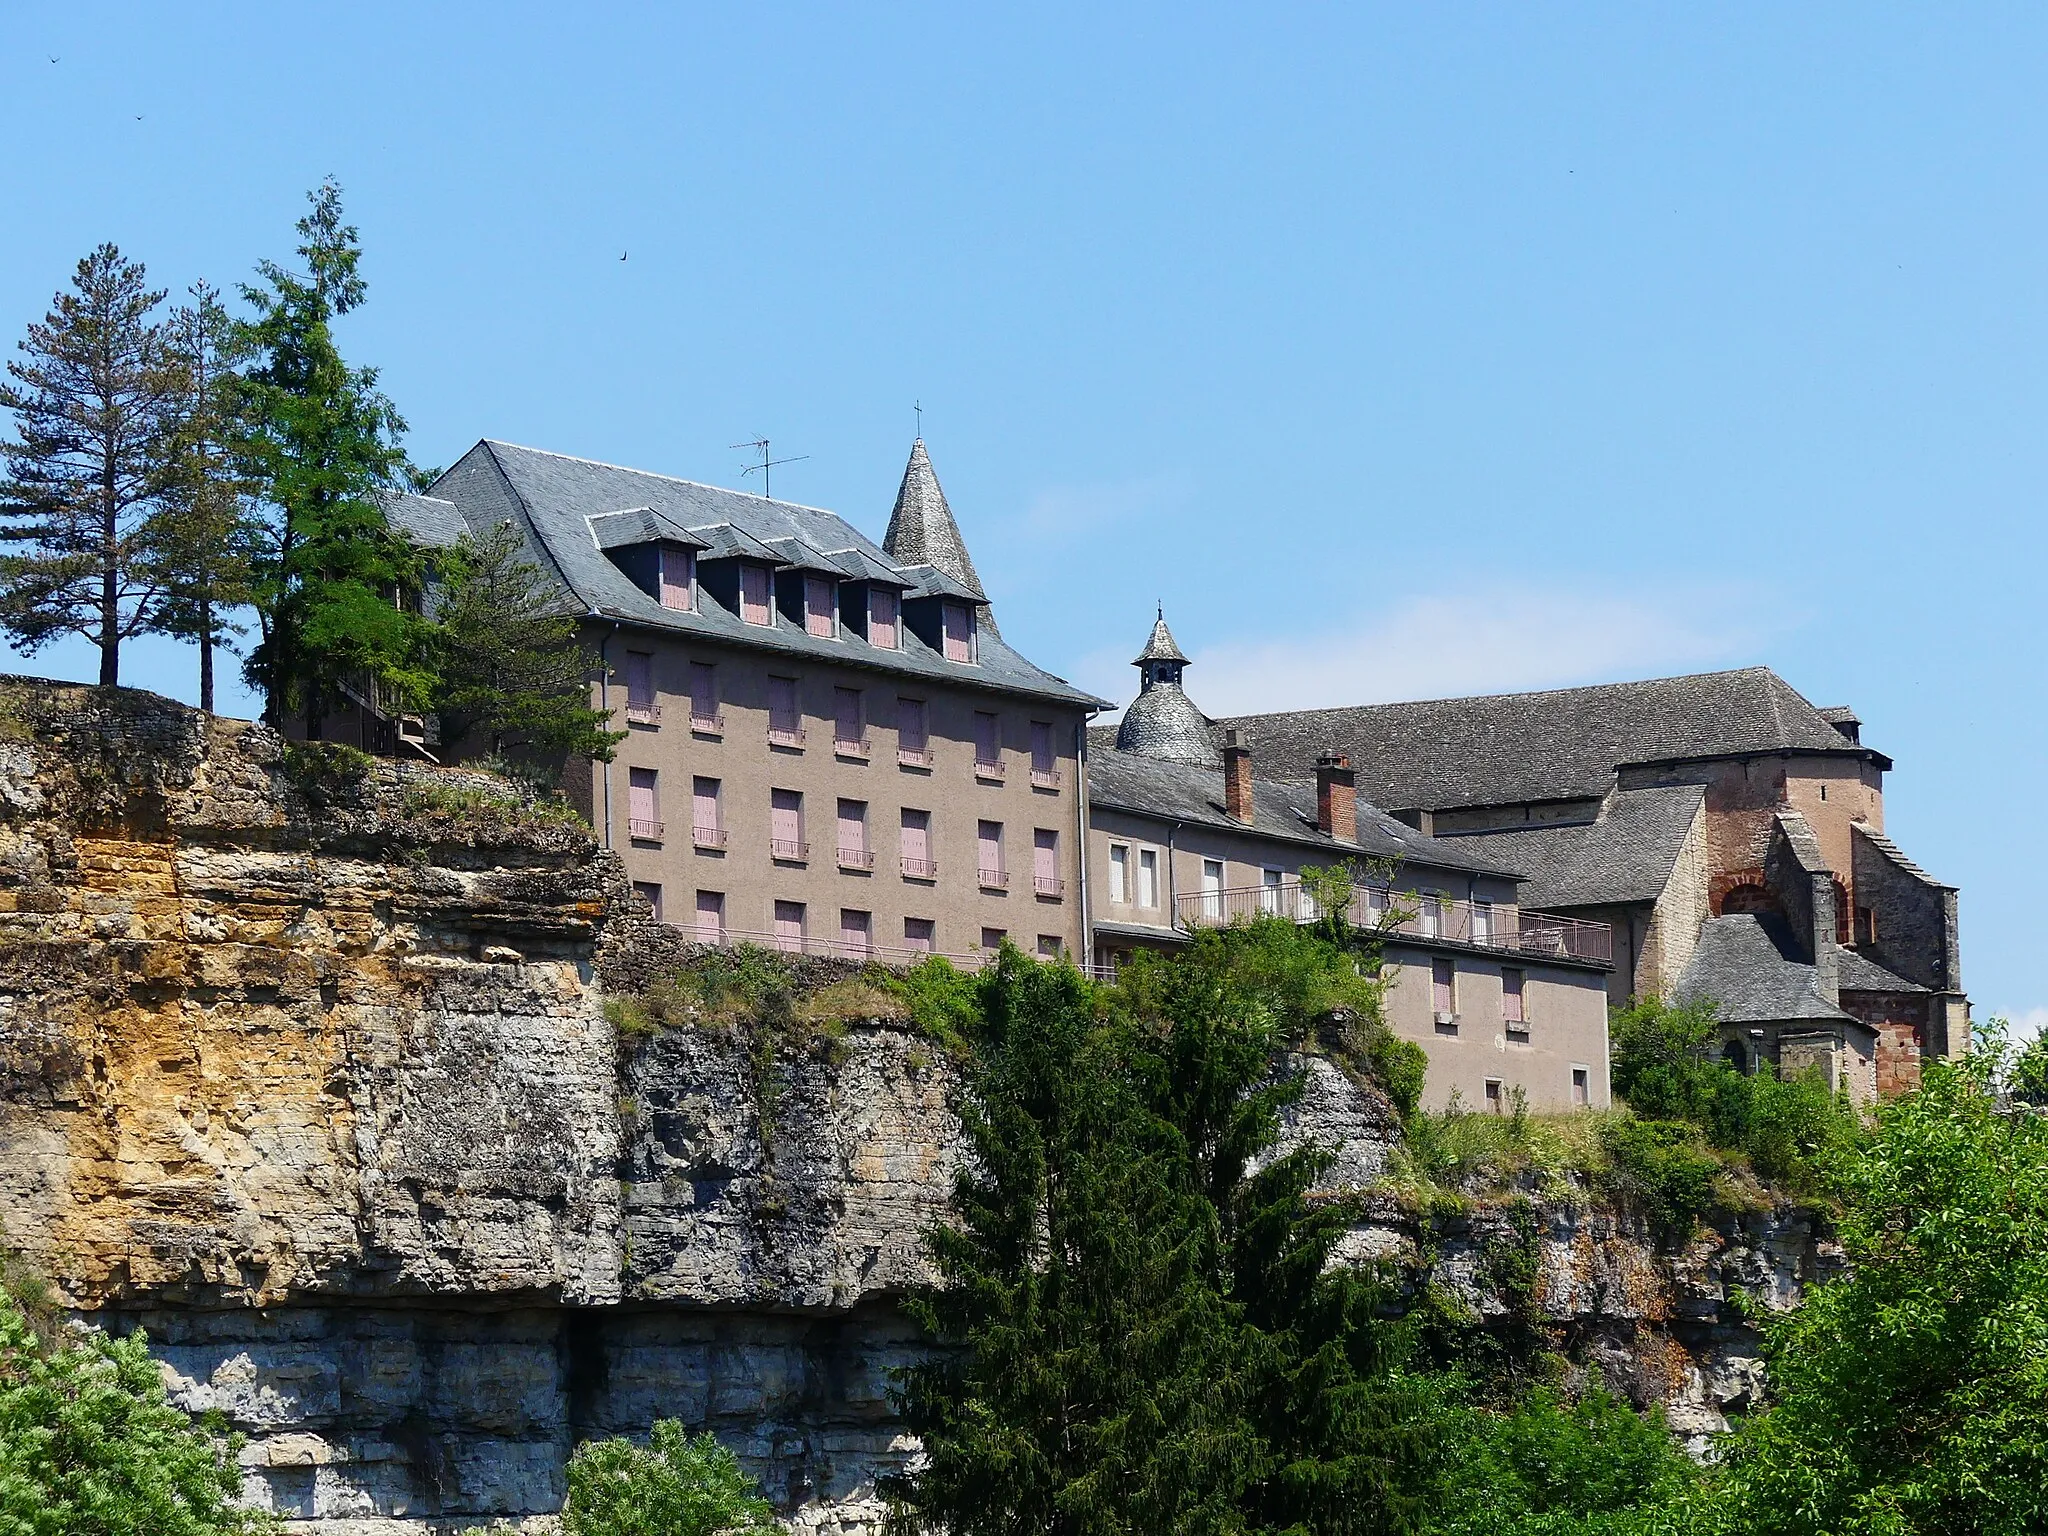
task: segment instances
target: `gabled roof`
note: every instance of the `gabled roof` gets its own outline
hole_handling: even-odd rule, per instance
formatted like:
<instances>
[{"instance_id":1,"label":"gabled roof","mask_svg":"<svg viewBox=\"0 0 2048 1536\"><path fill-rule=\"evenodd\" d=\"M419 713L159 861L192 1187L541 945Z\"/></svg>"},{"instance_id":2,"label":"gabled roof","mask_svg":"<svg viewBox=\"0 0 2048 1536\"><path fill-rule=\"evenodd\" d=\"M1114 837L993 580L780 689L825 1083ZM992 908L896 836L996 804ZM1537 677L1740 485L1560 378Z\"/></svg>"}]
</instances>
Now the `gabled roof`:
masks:
<instances>
[{"instance_id":1,"label":"gabled roof","mask_svg":"<svg viewBox=\"0 0 2048 1536\"><path fill-rule=\"evenodd\" d=\"M1665 889L1704 799L1704 786L1682 785L1615 791L1602 804L1596 820L1571 824L1544 824L1483 833L1451 834L1438 840L1471 845L1474 853L1526 872L1521 898L1525 904L1548 909L1656 901Z\"/></svg>"},{"instance_id":2,"label":"gabled roof","mask_svg":"<svg viewBox=\"0 0 2048 1536\"><path fill-rule=\"evenodd\" d=\"M1710 918L1703 924L1698 943L1679 980L1676 992L1680 1000L1712 999L1722 1022L1739 1024L1805 1020L1845 1020L1853 1017L1823 999L1816 986L1816 967L1802 959L1786 921L1775 914L1744 913Z\"/></svg>"},{"instance_id":3,"label":"gabled roof","mask_svg":"<svg viewBox=\"0 0 2048 1536\"><path fill-rule=\"evenodd\" d=\"M1249 728L1275 770L1306 775L1318 754L1333 750L1350 755L1362 794L1395 809L1442 809L1604 796L1618 766L1780 751L1837 753L1865 757L1889 769L1889 760L1856 745L1767 666L1737 670L1560 690L1236 717L1218 723Z\"/></svg>"},{"instance_id":4,"label":"gabled roof","mask_svg":"<svg viewBox=\"0 0 2048 1536\"><path fill-rule=\"evenodd\" d=\"M1493 860L1490 850L1468 848L1462 841L1429 838L1360 800L1357 807L1357 843L1342 844L1315 826L1317 799L1313 786L1254 779L1252 822L1248 825L1232 819L1224 809L1222 769L1196 766L1091 745L1088 767L1088 792L1092 808L1129 812L1272 839L1299 852L1305 848L1325 853L1333 863L1347 856L1394 860L1430 868L1513 877L1518 872Z\"/></svg>"},{"instance_id":5,"label":"gabled roof","mask_svg":"<svg viewBox=\"0 0 2048 1536\"><path fill-rule=\"evenodd\" d=\"M838 515L824 510L486 439L442 474L433 487L434 498L457 509L468 527L481 529L509 519L526 533L528 556L556 579L590 617L910 676L1033 696L1082 708L1105 707L1103 702L1029 662L985 628L979 638L976 664L946 661L905 627L901 650L878 649L847 628L835 639L810 636L800 626L750 626L712 600L690 613L667 609L633 583L600 548L590 520L637 508L702 540L705 559L734 556L788 564L770 543L794 539L813 552L855 550L865 560L893 570L902 566ZM903 572L914 586L924 581L917 571Z\"/></svg>"},{"instance_id":6,"label":"gabled roof","mask_svg":"<svg viewBox=\"0 0 2048 1536\"><path fill-rule=\"evenodd\" d=\"M668 542L701 549L708 547L707 539L684 528L651 508L641 507L588 517L594 539L601 549L609 550L654 542Z\"/></svg>"},{"instance_id":7,"label":"gabled roof","mask_svg":"<svg viewBox=\"0 0 2048 1536\"><path fill-rule=\"evenodd\" d=\"M435 497L399 492L385 492L377 498L391 528L416 545L426 548L451 548L470 530L460 510L451 502Z\"/></svg>"}]
</instances>

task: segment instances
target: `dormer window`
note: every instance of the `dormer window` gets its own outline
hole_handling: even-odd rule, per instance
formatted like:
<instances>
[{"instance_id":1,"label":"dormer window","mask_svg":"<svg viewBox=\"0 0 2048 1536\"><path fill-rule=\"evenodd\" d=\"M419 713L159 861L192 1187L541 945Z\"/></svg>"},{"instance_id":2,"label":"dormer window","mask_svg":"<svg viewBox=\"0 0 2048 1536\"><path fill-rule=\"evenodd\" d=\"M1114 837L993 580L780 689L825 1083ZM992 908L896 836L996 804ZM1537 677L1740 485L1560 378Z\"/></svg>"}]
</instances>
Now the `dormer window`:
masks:
<instances>
[{"instance_id":1,"label":"dormer window","mask_svg":"<svg viewBox=\"0 0 2048 1536\"><path fill-rule=\"evenodd\" d=\"M836 638L838 631L837 596L838 590L837 583L828 577L807 575L804 584L804 614L806 633L821 638Z\"/></svg>"},{"instance_id":2,"label":"dormer window","mask_svg":"<svg viewBox=\"0 0 2048 1536\"><path fill-rule=\"evenodd\" d=\"M900 633L900 594L892 588L870 585L868 599L868 638L870 643L879 648L894 650L901 648Z\"/></svg>"},{"instance_id":3,"label":"dormer window","mask_svg":"<svg viewBox=\"0 0 2048 1536\"><path fill-rule=\"evenodd\" d=\"M659 602L663 608L680 611L694 611L695 559L693 551L674 545L662 544L657 546Z\"/></svg>"},{"instance_id":4,"label":"dormer window","mask_svg":"<svg viewBox=\"0 0 2048 1536\"><path fill-rule=\"evenodd\" d=\"M773 622L772 582L769 568L761 565L748 563L740 565L740 615L743 621L751 625L770 626Z\"/></svg>"},{"instance_id":5,"label":"dormer window","mask_svg":"<svg viewBox=\"0 0 2048 1536\"><path fill-rule=\"evenodd\" d=\"M943 634L943 654L946 660L972 664L976 658L976 634L975 611L970 605L948 602L942 606Z\"/></svg>"}]
</instances>

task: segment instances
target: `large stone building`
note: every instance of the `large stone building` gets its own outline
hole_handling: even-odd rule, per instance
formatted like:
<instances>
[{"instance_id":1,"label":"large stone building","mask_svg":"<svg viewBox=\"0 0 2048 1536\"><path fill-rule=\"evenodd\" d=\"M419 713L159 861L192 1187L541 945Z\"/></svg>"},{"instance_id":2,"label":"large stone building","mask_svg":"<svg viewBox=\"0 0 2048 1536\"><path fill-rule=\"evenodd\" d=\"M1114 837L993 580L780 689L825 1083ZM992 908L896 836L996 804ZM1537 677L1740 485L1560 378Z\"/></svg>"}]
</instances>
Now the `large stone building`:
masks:
<instances>
[{"instance_id":1,"label":"large stone building","mask_svg":"<svg viewBox=\"0 0 2048 1536\"><path fill-rule=\"evenodd\" d=\"M1923 872L1884 834L1883 786L1891 759L1863 744L1853 711L1815 708L1767 667L1535 693L1249 716L1220 722L1255 739L1276 770L1305 781L1321 753L1348 753L1364 793L1411 827L1526 875L1524 900L1613 926L1617 948L1612 995L1702 995L1718 1004L1726 1057L1741 1066L1818 1064L1860 1096L1916 1083L1922 1056L1967 1049L1969 1008L1961 987L1956 891Z\"/></svg>"},{"instance_id":2,"label":"large stone building","mask_svg":"<svg viewBox=\"0 0 2048 1536\"><path fill-rule=\"evenodd\" d=\"M1110 965L1133 949L1182 945L1198 927L1270 912L1304 921L1315 914L1300 871L1352 863L1363 872L1353 893L1353 919L1386 929L1387 1023L1397 1034L1422 1044L1430 1057L1424 1104L1504 1108L1519 1094L1531 1108L1607 1107L1606 1007L1612 940L1605 923L1527 910L1515 870L1482 845L1425 835L1360 799L1343 755L1321 756L1308 782L1292 783L1256 772L1251 745L1236 732L1220 743L1182 686L1187 660L1160 615L1138 659L1140 690L1111 737L1097 731L1088 762L1090 911L1096 956Z\"/></svg>"}]
</instances>

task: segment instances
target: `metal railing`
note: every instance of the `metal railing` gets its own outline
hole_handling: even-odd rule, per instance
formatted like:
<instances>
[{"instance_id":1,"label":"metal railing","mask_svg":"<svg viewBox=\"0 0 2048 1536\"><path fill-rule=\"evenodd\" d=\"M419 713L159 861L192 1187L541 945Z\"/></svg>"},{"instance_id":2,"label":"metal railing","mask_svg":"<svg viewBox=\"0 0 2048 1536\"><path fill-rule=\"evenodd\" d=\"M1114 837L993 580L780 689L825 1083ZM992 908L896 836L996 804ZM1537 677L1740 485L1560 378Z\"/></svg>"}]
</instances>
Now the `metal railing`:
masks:
<instances>
[{"instance_id":1,"label":"metal railing","mask_svg":"<svg viewBox=\"0 0 2048 1536\"><path fill-rule=\"evenodd\" d=\"M711 849L724 849L727 845L727 832L721 827L705 826L699 825L692 828L693 845L698 848Z\"/></svg>"},{"instance_id":2,"label":"metal railing","mask_svg":"<svg viewBox=\"0 0 2048 1536\"><path fill-rule=\"evenodd\" d=\"M837 849L837 864L841 869L873 870L876 855L870 850L861 848L851 848L842 846Z\"/></svg>"},{"instance_id":3,"label":"metal railing","mask_svg":"<svg viewBox=\"0 0 2048 1536\"><path fill-rule=\"evenodd\" d=\"M664 836L664 825L662 821L628 817L627 825L630 838L652 841L662 840Z\"/></svg>"},{"instance_id":4,"label":"metal railing","mask_svg":"<svg viewBox=\"0 0 2048 1536\"><path fill-rule=\"evenodd\" d=\"M977 971L995 960L996 950L978 948L965 952L950 952L920 946L880 944L867 939L827 938L806 934L798 936L720 927L714 930L687 920L673 925L694 942L726 948L748 946L785 953L902 966L912 965L938 957L965 971ZM1099 980L1115 980L1115 966L1105 964L1078 968Z\"/></svg>"},{"instance_id":5,"label":"metal railing","mask_svg":"<svg viewBox=\"0 0 2048 1536\"><path fill-rule=\"evenodd\" d=\"M661 716L661 706L657 703L640 703L628 702L625 712L627 721L629 725L658 726Z\"/></svg>"},{"instance_id":6,"label":"metal railing","mask_svg":"<svg viewBox=\"0 0 2048 1536\"><path fill-rule=\"evenodd\" d=\"M935 860L902 856L901 861L902 873L907 877L921 879L931 879L937 877L938 867Z\"/></svg>"},{"instance_id":7,"label":"metal railing","mask_svg":"<svg viewBox=\"0 0 2048 1536\"><path fill-rule=\"evenodd\" d=\"M929 768L932 764L932 755L929 749L920 749L906 748L899 746L897 754L899 765L912 767Z\"/></svg>"},{"instance_id":8,"label":"metal railing","mask_svg":"<svg viewBox=\"0 0 2048 1536\"><path fill-rule=\"evenodd\" d=\"M802 746L806 738L805 728L800 724L792 726L771 724L768 728L768 739L771 745L794 746Z\"/></svg>"},{"instance_id":9,"label":"metal railing","mask_svg":"<svg viewBox=\"0 0 2048 1536\"><path fill-rule=\"evenodd\" d=\"M1060 771L1057 767L1045 769L1034 766L1031 771L1030 778L1031 785L1035 788L1058 789L1063 781Z\"/></svg>"},{"instance_id":10,"label":"metal railing","mask_svg":"<svg viewBox=\"0 0 2048 1536\"><path fill-rule=\"evenodd\" d=\"M1006 757L1000 753L992 758L983 758L978 752L974 764L974 772L977 777L986 779L999 780L1006 776Z\"/></svg>"},{"instance_id":11,"label":"metal railing","mask_svg":"<svg viewBox=\"0 0 2048 1536\"><path fill-rule=\"evenodd\" d=\"M708 734L719 733L723 731L725 723L722 711L714 710L708 714L701 713L693 706L690 719L691 731Z\"/></svg>"},{"instance_id":12,"label":"metal railing","mask_svg":"<svg viewBox=\"0 0 2048 1536\"><path fill-rule=\"evenodd\" d=\"M1009 882L1008 872L1002 869L980 868L977 872L979 886L986 889L1002 890L1007 889Z\"/></svg>"},{"instance_id":13,"label":"metal railing","mask_svg":"<svg viewBox=\"0 0 2048 1536\"><path fill-rule=\"evenodd\" d=\"M1514 907L1355 884L1349 918L1360 925L1404 937L1445 940L1519 955L1612 963L1612 929L1606 924ZM1295 881L1277 885L1235 887L1190 893L1180 901L1180 917L1186 924L1223 924L1266 913L1306 924L1321 916L1311 894Z\"/></svg>"},{"instance_id":14,"label":"metal railing","mask_svg":"<svg viewBox=\"0 0 2048 1536\"><path fill-rule=\"evenodd\" d=\"M1046 876L1034 876L1034 893L1041 896L1056 897L1064 896L1065 882L1062 878Z\"/></svg>"},{"instance_id":15,"label":"metal railing","mask_svg":"<svg viewBox=\"0 0 2048 1536\"><path fill-rule=\"evenodd\" d=\"M809 853L807 842L792 840L770 838L771 860L783 862L807 862Z\"/></svg>"},{"instance_id":16,"label":"metal railing","mask_svg":"<svg viewBox=\"0 0 2048 1536\"><path fill-rule=\"evenodd\" d=\"M871 740L865 736L855 739L834 736L834 754L844 757L855 757L865 759L871 755Z\"/></svg>"}]
</instances>

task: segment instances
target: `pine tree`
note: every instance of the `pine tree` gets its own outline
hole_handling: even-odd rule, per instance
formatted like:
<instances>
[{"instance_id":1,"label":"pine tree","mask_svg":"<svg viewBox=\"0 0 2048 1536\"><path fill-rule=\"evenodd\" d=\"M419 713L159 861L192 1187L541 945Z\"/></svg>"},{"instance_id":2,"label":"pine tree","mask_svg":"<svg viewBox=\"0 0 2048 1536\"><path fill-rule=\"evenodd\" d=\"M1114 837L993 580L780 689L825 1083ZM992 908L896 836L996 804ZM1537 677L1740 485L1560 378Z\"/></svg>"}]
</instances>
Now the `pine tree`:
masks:
<instances>
[{"instance_id":1,"label":"pine tree","mask_svg":"<svg viewBox=\"0 0 2048 1536\"><path fill-rule=\"evenodd\" d=\"M428 627L411 606L422 579L418 556L386 523L378 495L408 485L400 437L406 424L376 385L376 369L348 367L334 342L331 323L363 303L359 233L343 219L339 188L330 179L308 196L313 210L298 223L303 275L266 261L258 269L262 283L241 289L255 313L242 335L257 360L239 389L246 429L242 450L245 471L257 484L270 513L257 575L260 640L245 665L251 682L263 690L270 724L302 708L315 735L330 700L344 682L367 675L386 695L411 704L423 702L433 682L425 661Z\"/></svg>"},{"instance_id":2,"label":"pine tree","mask_svg":"<svg viewBox=\"0 0 2048 1536\"><path fill-rule=\"evenodd\" d=\"M588 678L596 663L581 640L575 616L565 609L541 569L525 557L522 538L510 523L502 523L481 537L467 537L445 559L437 609L439 687L435 699L445 740L480 737L495 755L509 752L531 762L549 763L570 755L608 759L621 734L608 731L608 715L588 705Z\"/></svg>"},{"instance_id":3,"label":"pine tree","mask_svg":"<svg viewBox=\"0 0 2048 1536\"><path fill-rule=\"evenodd\" d=\"M263 549L264 526L250 505L251 484L242 473L235 449L240 436L238 363L244 354L242 334L211 287L201 283L191 290L192 302L172 314L168 341L177 372L178 396L164 495L155 541L165 590L153 624L158 631L193 641L199 652L199 707L210 714L214 710L214 650L245 631L229 615L256 600L255 570Z\"/></svg>"},{"instance_id":4,"label":"pine tree","mask_svg":"<svg viewBox=\"0 0 2048 1536\"><path fill-rule=\"evenodd\" d=\"M63 634L81 634L100 649L100 685L118 685L120 642L150 626L160 589L151 529L166 463L166 428L177 391L162 328L151 316L165 295L148 287L144 268L105 243L78 263L70 292L59 292L43 322L31 327L0 391L0 405L14 412L18 437L0 445L7 476L0 484L0 536L18 551L0 557L0 619L17 650L30 656Z\"/></svg>"}]
</instances>

